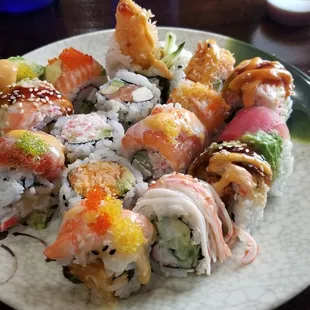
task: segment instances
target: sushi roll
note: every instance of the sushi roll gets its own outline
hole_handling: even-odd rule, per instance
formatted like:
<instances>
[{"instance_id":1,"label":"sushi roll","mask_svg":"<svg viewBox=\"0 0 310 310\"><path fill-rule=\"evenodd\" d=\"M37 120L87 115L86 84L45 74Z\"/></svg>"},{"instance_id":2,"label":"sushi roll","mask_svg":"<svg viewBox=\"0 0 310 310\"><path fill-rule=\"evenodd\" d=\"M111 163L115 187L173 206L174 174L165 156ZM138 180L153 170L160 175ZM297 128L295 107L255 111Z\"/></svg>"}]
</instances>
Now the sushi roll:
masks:
<instances>
[{"instance_id":1,"label":"sushi roll","mask_svg":"<svg viewBox=\"0 0 310 310\"><path fill-rule=\"evenodd\" d=\"M13 226L19 223L27 224L37 229L41 229L45 228L53 213L54 209L58 207L58 201L57 196L59 188L58 183L59 177L64 167L64 163L65 159L63 151L63 145L54 137L45 133L37 131L33 132L24 130L13 130L0 138L0 231L4 231Z\"/></svg>"},{"instance_id":2,"label":"sushi roll","mask_svg":"<svg viewBox=\"0 0 310 310\"><path fill-rule=\"evenodd\" d=\"M64 275L74 283L83 283L90 289L97 291L106 300L113 300L114 296L122 298L127 298L130 294L139 290L140 286L149 282L151 275L151 269L149 259L149 250L155 235L153 226L147 218L131 211L122 209L122 202L106 193L102 188L96 186L90 192L88 198L78 203L64 215L56 240L45 249L44 253L48 259L56 260L63 267Z\"/></svg>"},{"instance_id":3,"label":"sushi roll","mask_svg":"<svg viewBox=\"0 0 310 310\"><path fill-rule=\"evenodd\" d=\"M271 189L268 194L272 196L282 196L286 182L293 170L293 165L294 159L291 153L293 145L290 139L290 134L287 125L279 115L274 111L268 108L260 106L262 107L255 107L243 108L238 112L233 120L229 123L221 134L219 138L220 141L225 141L238 140L249 145L253 150L263 156L269 163L272 169L273 176Z\"/></svg>"},{"instance_id":4,"label":"sushi roll","mask_svg":"<svg viewBox=\"0 0 310 310\"><path fill-rule=\"evenodd\" d=\"M225 121L229 113L230 108L225 102L221 95L215 91L202 84L198 82L192 82L188 80L187 81L181 82L178 87L174 89L169 98L168 102L177 103L181 104L182 107L194 113L204 125L210 134L214 136L224 127Z\"/></svg>"},{"instance_id":5,"label":"sushi roll","mask_svg":"<svg viewBox=\"0 0 310 310\"><path fill-rule=\"evenodd\" d=\"M130 72L126 70L119 70L116 74L114 78L104 85L100 87L100 89L97 93L97 97L98 101L96 106L98 110L112 111L118 114L120 122L127 128L150 114L156 104L160 103L160 91L155 84L150 83L147 78L141 75Z\"/></svg>"},{"instance_id":6,"label":"sushi roll","mask_svg":"<svg viewBox=\"0 0 310 310\"><path fill-rule=\"evenodd\" d=\"M32 130L40 130L63 115L70 115L73 111L72 103L65 98L49 83L36 78L31 80L27 79L15 84L16 83L11 84L0 92L0 136L9 131L17 129Z\"/></svg>"},{"instance_id":7,"label":"sushi roll","mask_svg":"<svg viewBox=\"0 0 310 310\"><path fill-rule=\"evenodd\" d=\"M185 172L190 164L203 150L207 142L208 138L207 130L194 113L182 108L178 105L168 104L170 105L157 105L149 116L134 125L127 130L122 140L122 151L125 156L130 159L134 167L140 170L145 180L157 179L163 175L174 171L179 172Z\"/></svg>"},{"instance_id":8,"label":"sushi roll","mask_svg":"<svg viewBox=\"0 0 310 310\"><path fill-rule=\"evenodd\" d=\"M148 186L147 183L143 182L143 178L140 172L132 166L128 160L120 156L116 155L113 151L101 149L90 155L91 157L76 161L72 164L70 164L63 174L62 183L59 194L60 200L60 210L64 212L72 207L74 203L84 198L86 198L90 189L97 184L102 185L108 188L113 196L123 201L124 207L129 209L132 208L135 202L146 190Z\"/></svg>"},{"instance_id":9,"label":"sushi roll","mask_svg":"<svg viewBox=\"0 0 310 310\"><path fill-rule=\"evenodd\" d=\"M124 128L118 121L117 117L107 117L107 113L100 111L102 112L93 112L89 114L77 114L59 118L55 124L51 134L58 138L64 145L67 162L71 163L78 159L83 159L87 157L92 153L99 149L105 149L119 151L121 144L121 140L124 135ZM108 114L114 116L111 112Z\"/></svg>"},{"instance_id":10,"label":"sushi roll","mask_svg":"<svg viewBox=\"0 0 310 310\"><path fill-rule=\"evenodd\" d=\"M227 80L223 88L222 93L226 103L230 105L233 112L243 107L258 106L264 106L274 110L285 120L288 119L292 111L292 101L291 97L294 87L292 75L285 68L282 64L277 61L273 61L263 60L256 56L255 58L243 61L236 67L234 71Z\"/></svg>"},{"instance_id":11,"label":"sushi roll","mask_svg":"<svg viewBox=\"0 0 310 310\"><path fill-rule=\"evenodd\" d=\"M131 71L136 72L149 76L159 76L171 80L172 74L165 62L161 60L161 54L156 25L151 20L153 14L148 10L142 8L131 0L120 0L116 10L116 22L115 31L111 40L109 49L106 55L107 72L110 77L114 77L115 73L120 69L127 69Z\"/></svg>"},{"instance_id":12,"label":"sushi roll","mask_svg":"<svg viewBox=\"0 0 310 310\"><path fill-rule=\"evenodd\" d=\"M0 59L0 73L1 71L0 80L0 90L5 88L14 83L19 82L24 79L31 79L35 78L40 77L44 74L44 67L29 61L19 56L11 57L7 59Z\"/></svg>"},{"instance_id":13,"label":"sushi roll","mask_svg":"<svg viewBox=\"0 0 310 310\"><path fill-rule=\"evenodd\" d=\"M162 97L164 104L168 97L169 93L178 83L184 76L183 71L189 60L192 55L192 53L184 49L185 41L179 45L176 45L176 36L172 33L168 33L164 42L159 42L156 24L150 20L154 16L150 10L145 10L131 0L120 0L117 7L116 14L116 24L115 31L111 39L109 49L106 55L106 63L108 75L113 78L119 69L126 69L146 76L162 90Z\"/></svg>"},{"instance_id":14,"label":"sushi roll","mask_svg":"<svg viewBox=\"0 0 310 310\"><path fill-rule=\"evenodd\" d=\"M210 88L219 91L222 87L224 82L234 70L235 59L231 53L227 50L218 46L215 40L210 39L202 42L198 42L196 51L193 56L190 60L184 71L187 79L195 82L199 82L206 85Z\"/></svg>"},{"instance_id":15,"label":"sushi roll","mask_svg":"<svg viewBox=\"0 0 310 310\"><path fill-rule=\"evenodd\" d=\"M94 106L96 102L96 92L101 85L107 82L107 78L105 69L92 56L85 54L71 47L63 50L61 54L56 58L49 60L48 64L45 68L45 76L46 80L53 84L58 91L72 101L73 101L74 109L75 113L88 113L95 110Z\"/></svg>"},{"instance_id":16,"label":"sushi roll","mask_svg":"<svg viewBox=\"0 0 310 310\"><path fill-rule=\"evenodd\" d=\"M235 228L223 203L213 188L208 184L193 178L188 175L174 173L162 177L157 182L153 182L147 191L137 203L133 211L146 216L153 224L157 231L157 235L155 243L153 244L151 254L153 270L158 272L163 273L167 276L184 277L189 273L206 274L211 275L211 263L218 261L223 262L232 255L231 251L228 244L234 241L236 234ZM254 241L252 250L251 248L243 261L246 263L254 259L256 254L256 245Z\"/></svg>"},{"instance_id":17,"label":"sushi roll","mask_svg":"<svg viewBox=\"0 0 310 310\"><path fill-rule=\"evenodd\" d=\"M268 191L269 191L272 179L272 170L270 165L263 156L257 153L252 149L251 144L242 143L239 141L229 141L231 142L212 143L207 150L203 153L194 161L189 170L189 174L212 185L225 204L230 214L237 226L248 231L254 227L263 216L263 212L266 205Z\"/></svg>"}]
</instances>

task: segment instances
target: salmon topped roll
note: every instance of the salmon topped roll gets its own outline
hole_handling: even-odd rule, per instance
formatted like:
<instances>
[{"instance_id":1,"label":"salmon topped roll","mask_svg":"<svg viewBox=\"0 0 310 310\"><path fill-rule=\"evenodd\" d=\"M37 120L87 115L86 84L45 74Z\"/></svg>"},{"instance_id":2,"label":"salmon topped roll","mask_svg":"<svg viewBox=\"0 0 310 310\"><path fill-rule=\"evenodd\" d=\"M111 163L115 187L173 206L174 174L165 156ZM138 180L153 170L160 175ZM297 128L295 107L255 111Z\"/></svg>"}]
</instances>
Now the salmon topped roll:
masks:
<instances>
[{"instance_id":1,"label":"salmon topped roll","mask_svg":"<svg viewBox=\"0 0 310 310\"><path fill-rule=\"evenodd\" d=\"M64 115L70 115L73 111L72 103L64 97L49 83L36 78L31 80L27 79L15 84L11 84L0 92L0 136L9 131L17 129L32 130L40 130L53 121Z\"/></svg>"},{"instance_id":2,"label":"salmon topped roll","mask_svg":"<svg viewBox=\"0 0 310 310\"><path fill-rule=\"evenodd\" d=\"M215 40L210 39L202 42L198 42L197 48L195 53L189 62L185 70L186 78L195 82L199 82L208 86L213 89L220 90L223 83L234 70L235 59L231 53L227 50L218 46Z\"/></svg>"},{"instance_id":3,"label":"salmon topped roll","mask_svg":"<svg viewBox=\"0 0 310 310\"><path fill-rule=\"evenodd\" d=\"M180 83L173 91L170 95L168 102L178 103L182 105L182 107L194 113L204 125L210 134L215 135L222 129L225 123L225 120L228 115L230 108L225 102L221 95L215 91L202 84L198 82L192 82L188 80Z\"/></svg>"},{"instance_id":4,"label":"salmon topped roll","mask_svg":"<svg viewBox=\"0 0 310 310\"><path fill-rule=\"evenodd\" d=\"M13 130L0 138L0 231L3 231L21 222L32 226L37 229L41 229L45 228L53 213L53 209L58 208L58 202L57 195L59 188L59 177L64 167L64 147L57 139L50 135L39 131Z\"/></svg>"},{"instance_id":5,"label":"salmon topped roll","mask_svg":"<svg viewBox=\"0 0 310 310\"><path fill-rule=\"evenodd\" d=\"M156 179L167 173L175 171L180 172L186 171L191 162L202 152L207 142L208 137L206 128L193 113L183 108L179 105L168 104L170 105L157 105L149 116L134 125L127 130L122 140L122 146L124 154L132 161L133 166L140 170L145 180Z\"/></svg>"},{"instance_id":6,"label":"salmon topped roll","mask_svg":"<svg viewBox=\"0 0 310 310\"><path fill-rule=\"evenodd\" d=\"M94 186L86 199L78 203L65 214L56 240L43 251L47 258L55 260L63 266L64 275L74 283L83 283L90 289L97 291L104 299L111 300L114 296L125 298L139 289L141 285L146 284L150 281L151 271L149 256L150 245L154 242L155 236L154 228L150 221L144 216L122 208L122 202L109 194L106 190L99 186Z\"/></svg>"},{"instance_id":7,"label":"salmon topped roll","mask_svg":"<svg viewBox=\"0 0 310 310\"><path fill-rule=\"evenodd\" d=\"M291 73L285 69L283 65L277 61L270 61L255 57L255 58L243 61L235 68L234 72L230 75L223 88L222 93L225 100L231 107L232 111L235 111L243 107L258 106L264 106L276 111L285 120L289 119L292 109L292 101L291 97L294 88L293 79Z\"/></svg>"},{"instance_id":8,"label":"salmon topped roll","mask_svg":"<svg viewBox=\"0 0 310 310\"><path fill-rule=\"evenodd\" d=\"M71 47L63 50L57 58L50 59L45 69L45 76L46 80L53 84L58 91L72 101L73 101L75 113L88 113L94 110L94 105L96 102L96 97L95 95L98 87L107 82L106 70L91 56L83 53Z\"/></svg>"}]
</instances>

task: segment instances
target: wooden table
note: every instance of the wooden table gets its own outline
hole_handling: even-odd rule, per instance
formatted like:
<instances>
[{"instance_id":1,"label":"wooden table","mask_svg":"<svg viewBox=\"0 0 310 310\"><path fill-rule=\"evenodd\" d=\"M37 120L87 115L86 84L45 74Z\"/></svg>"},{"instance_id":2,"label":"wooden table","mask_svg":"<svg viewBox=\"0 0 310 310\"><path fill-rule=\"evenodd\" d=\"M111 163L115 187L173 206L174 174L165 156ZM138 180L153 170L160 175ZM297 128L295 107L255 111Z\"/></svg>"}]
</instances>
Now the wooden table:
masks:
<instances>
[{"instance_id":1,"label":"wooden table","mask_svg":"<svg viewBox=\"0 0 310 310\"><path fill-rule=\"evenodd\" d=\"M137 0L137 2L145 7L150 8L155 15L159 25L192 28L210 31L233 37L250 43L289 62L308 74L310 73L310 27L292 28L277 24L265 17L265 0L260 0ZM118 0L58 0L53 6L35 12L19 15L8 15L0 14L0 59L15 55L20 55L57 40L80 34L115 27L114 13ZM310 309L310 287L302 293L277 310ZM6 310L11 309L0 303L0 309Z\"/></svg>"}]
</instances>

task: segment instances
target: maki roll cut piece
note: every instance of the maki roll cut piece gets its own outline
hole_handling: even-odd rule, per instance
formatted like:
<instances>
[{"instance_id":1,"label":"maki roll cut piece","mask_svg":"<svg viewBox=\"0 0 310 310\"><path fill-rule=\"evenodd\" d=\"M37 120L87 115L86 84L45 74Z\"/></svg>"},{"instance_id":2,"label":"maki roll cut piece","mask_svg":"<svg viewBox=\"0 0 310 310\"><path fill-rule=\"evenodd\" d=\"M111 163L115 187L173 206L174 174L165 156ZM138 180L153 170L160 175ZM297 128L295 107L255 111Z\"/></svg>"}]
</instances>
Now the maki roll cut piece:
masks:
<instances>
[{"instance_id":1,"label":"maki roll cut piece","mask_svg":"<svg viewBox=\"0 0 310 310\"><path fill-rule=\"evenodd\" d=\"M112 150L116 151L120 149L121 145L121 140L124 134L123 126L118 122L117 115L114 118L111 112L109 113L112 117L107 117L107 113L102 111L98 112L93 112L89 114L77 114L59 118L50 134L56 137L64 144L67 162L71 163L78 159L84 159L97 150L102 149Z\"/></svg>"},{"instance_id":2,"label":"maki roll cut piece","mask_svg":"<svg viewBox=\"0 0 310 310\"><path fill-rule=\"evenodd\" d=\"M128 160L122 157L117 155L111 150L98 150L88 158L76 161L72 164L70 164L63 174L62 185L59 195L60 199L60 209L63 212L72 207L74 203L88 197L88 193L92 187L98 184L105 187L110 190L111 195L123 201L124 207L128 208L132 208L135 201L144 193L148 186L147 183L143 182L143 178L140 172L132 166Z\"/></svg>"},{"instance_id":3,"label":"maki roll cut piece","mask_svg":"<svg viewBox=\"0 0 310 310\"><path fill-rule=\"evenodd\" d=\"M38 131L32 132L24 130L13 130L0 138L0 208L0 231L4 231L20 222L28 224L37 229L41 229L45 228L53 213L54 209L58 207L58 201L57 197L59 186L59 177L64 167L64 159L63 146L57 139L50 135Z\"/></svg>"},{"instance_id":4,"label":"maki roll cut piece","mask_svg":"<svg viewBox=\"0 0 310 310\"><path fill-rule=\"evenodd\" d=\"M185 69L186 78L190 80L195 82L199 82L206 85L212 89L221 90L223 83L229 76L234 70L235 59L231 53L227 50L218 46L215 40L210 39L202 42L198 42L196 51Z\"/></svg>"},{"instance_id":5,"label":"maki roll cut piece","mask_svg":"<svg viewBox=\"0 0 310 310\"><path fill-rule=\"evenodd\" d=\"M225 102L221 95L215 91L202 84L198 82L196 83L188 80L180 83L173 91L170 95L168 102L177 103L181 104L182 107L194 113L204 125L210 134L214 136L224 127L225 121L229 113L230 108Z\"/></svg>"},{"instance_id":6,"label":"maki roll cut piece","mask_svg":"<svg viewBox=\"0 0 310 310\"><path fill-rule=\"evenodd\" d=\"M83 53L71 47L63 50L60 55L56 58L49 60L48 64L45 68L45 76L46 80L53 84L58 91L72 101L73 101L74 109L75 113L88 113L94 110L94 106L96 102L96 93L98 88L107 81L106 72L102 65L97 62L92 56Z\"/></svg>"},{"instance_id":7,"label":"maki roll cut piece","mask_svg":"<svg viewBox=\"0 0 310 310\"><path fill-rule=\"evenodd\" d=\"M115 297L126 298L133 292L139 290L140 286L149 282L151 275L151 270L149 258L149 252L150 246L154 240L154 227L146 217L128 210L122 209L122 202L111 196L100 186L95 186L89 193L88 198L76 204L65 214L56 240L43 251L47 258L55 260L64 267L64 275L76 283L81 281L90 289L97 291L105 300L111 300Z\"/></svg>"},{"instance_id":8,"label":"maki roll cut piece","mask_svg":"<svg viewBox=\"0 0 310 310\"><path fill-rule=\"evenodd\" d=\"M285 68L282 64L277 61L273 61L263 60L257 56L255 58L243 61L236 67L234 71L227 80L223 88L222 93L225 100L231 107L233 112L243 107L258 106L264 106L276 111L285 120L289 119L292 109L292 101L291 97L294 87L292 75Z\"/></svg>"},{"instance_id":9,"label":"maki roll cut piece","mask_svg":"<svg viewBox=\"0 0 310 310\"><path fill-rule=\"evenodd\" d=\"M255 152L250 145L236 141L229 141L231 142L212 143L207 150L203 153L194 161L189 170L189 174L211 184L224 202L230 214L237 226L243 229L249 230L254 227L263 216L263 212L266 205L268 191L269 191L272 179L272 170L270 165L263 156Z\"/></svg>"},{"instance_id":10,"label":"maki roll cut piece","mask_svg":"<svg viewBox=\"0 0 310 310\"><path fill-rule=\"evenodd\" d=\"M174 171L179 172L184 172L195 158L202 152L207 142L208 137L207 130L194 113L182 108L178 105L169 104L167 105L157 105L149 116L134 125L127 130L122 141L123 152L132 162L133 166L140 170L145 180L157 179L163 175Z\"/></svg>"},{"instance_id":11,"label":"maki roll cut piece","mask_svg":"<svg viewBox=\"0 0 310 310\"><path fill-rule=\"evenodd\" d=\"M160 90L145 77L141 75L130 72L126 70L121 70L116 73L115 78L111 80L100 88L100 89L97 93L97 97L98 101L96 106L98 110L103 110L111 113L114 112L118 114L120 122L127 128L150 114L156 104L160 103Z\"/></svg>"},{"instance_id":12,"label":"maki roll cut piece","mask_svg":"<svg viewBox=\"0 0 310 310\"><path fill-rule=\"evenodd\" d=\"M264 157L269 163L273 172L273 176L271 189L268 195L277 196L282 195L283 193L286 182L293 170L293 165L294 159L292 155L292 149L293 145L290 139L289 129L283 119L274 110L261 106L259 107L254 107L244 108L239 111L231 122L226 127L219 137L220 141L240 140L242 142L246 143L255 151Z\"/></svg>"},{"instance_id":13,"label":"maki roll cut piece","mask_svg":"<svg viewBox=\"0 0 310 310\"><path fill-rule=\"evenodd\" d=\"M31 80L29 78L18 83L11 84L0 92L0 135L1 135L11 130L19 129L30 130L40 130L55 120L64 115L70 115L73 111L72 103L65 98L49 83L36 78Z\"/></svg>"},{"instance_id":14,"label":"maki roll cut piece","mask_svg":"<svg viewBox=\"0 0 310 310\"><path fill-rule=\"evenodd\" d=\"M153 223L157 231L157 237L151 252L151 257L154 262L153 266L153 270L164 273L166 276L185 277L189 273L206 274L211 275L211 263L218 261L223 262L232 255L231 251L228 244L234 241L236 236L235 227L223 203L213 188L208 184L193 178L188 175L174 173L169 175L164 176L157 181L153 182L145 194L138 201L133 211L144 215ZM255 257L256 245L254 241L254 248L249 250L245 261L249 261L249 257Z\"/></svg>"}]
</instances>

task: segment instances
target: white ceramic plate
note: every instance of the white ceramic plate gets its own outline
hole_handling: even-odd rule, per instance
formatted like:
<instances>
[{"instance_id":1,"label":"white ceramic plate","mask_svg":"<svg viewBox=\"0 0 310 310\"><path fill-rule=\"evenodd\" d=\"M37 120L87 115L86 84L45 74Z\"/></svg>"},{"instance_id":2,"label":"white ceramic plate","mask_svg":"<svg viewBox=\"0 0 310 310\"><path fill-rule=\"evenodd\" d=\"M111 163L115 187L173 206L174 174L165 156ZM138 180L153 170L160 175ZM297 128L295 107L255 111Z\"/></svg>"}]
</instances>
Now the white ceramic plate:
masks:
<instances>
[{"instance_id":1,"label":"white ceramic plate","mask_svg":"<svg viewBox=\"0 0 310 310\"><path fill-rule=\"evenodd\" d=\"M256 309L272 309L287 300L310 284L310 201L308 193L310 186L310 172L309 157L310 145L294 141L294 150L295 162L294 171L287 185L285 197L269 200L266 208L265 219L253 234L259 245L259 255L252 264L245 266L240 263L244 252L244 244L238 244L233 250L233 256L222 265L214 265L211 276L193 276L183 279L167 279L154 276L150 284L128 299L118 302L116 307L120 309L225 309L229 310ZM87 289L82 285L74 285L63 277L60 266L53 262L46 263L43 253L44 246L37 240L21 236L13 236L11 231L9 236L0 242L12 249L16 256L18 264L17 272L12 279L0 287L0 299L14 308L26 310L56 310L102 309L102 305L94 298L89 301ZM41 48L26 55L27 58L43 64L49 59L60 53L63 48L71 46L91 55L103 63L108 41L112 31L102 31L71 38ZM175 32L179 42L186 41L186 49L194 50L198 40L214 37L220 45L229 48L239 59L260 56L271 59L275 58L244 43L214 34L192 30L182 29L160 28L160 39L164 39L167 30ZM309 124L304 119L303 123L295 121L296 115L307 115L308 109L303 99L309 97L309 80L296 69L289 67L293 72L296 83L296 100L298 104L291 125L295 132L302 132L301 125ZM55 239L58 223L54 220L46 231L34 231L28 228L15 228L15 231L23 231L39 237L50 243ZM0 248L0 282L6 279L12 270L14 261L7 252Z\"/></svg>"}]
</instances>

